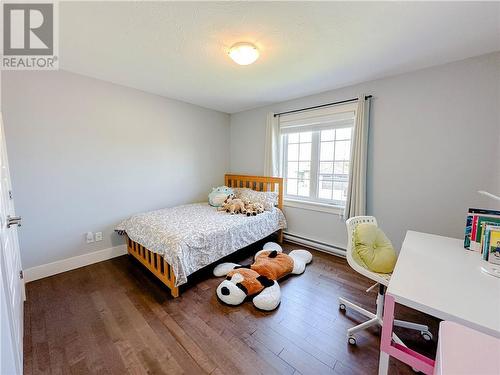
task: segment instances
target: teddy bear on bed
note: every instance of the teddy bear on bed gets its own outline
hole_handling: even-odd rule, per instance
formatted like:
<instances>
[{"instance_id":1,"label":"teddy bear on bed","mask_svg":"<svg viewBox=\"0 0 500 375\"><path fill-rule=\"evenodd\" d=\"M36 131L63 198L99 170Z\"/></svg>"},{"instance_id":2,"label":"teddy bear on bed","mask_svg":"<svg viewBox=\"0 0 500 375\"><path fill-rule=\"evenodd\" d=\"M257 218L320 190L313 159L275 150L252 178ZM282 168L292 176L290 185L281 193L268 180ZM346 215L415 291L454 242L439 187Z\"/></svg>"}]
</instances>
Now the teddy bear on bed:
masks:
<instances>
[{"instance_id":1,"label":"teddy bear on bed","mask_svg":"<svg viewBox=\"0 0 500 375\"><path fill-rule=\"evenodd\" d=\"M302 274L305 270L306 264L310 263L312 259L311 252L304 250L294 250L287 254L283 253L281 246L273 242L269 242L264 245L263 250L256 253L253 264L247 266L243 266L233 263L223 263L215 267L213 274L218 277L226 276L225 280L221 282L216 291L217 297L225 304L236 306L251 298L255 307L261 310L268 311L274 310L280 304L281 296L280 288L277 281L290 274Z\"/></svg>"},{"instance_id":2,"label":"teddy bear on bed","mask_svg":"<svg viewBox=\"0 0 500 375\"><path fill-rule=\"evenodd\" d=\"M260 203L255 202L255 203L248 201L247 202L243 202L245 203L245 207L246 215L249 216L254 216L256 215L264 212L264 206Z\"/></svg>"},{"instance_id":3,"label":"teddy bear on bed","mask_svg":"<svg viewBox=\"0 0 500 375\"><path fill-rule=\"evenodd\" d=\"M245 206L244 202L240 199L236 199L233 193L224 200L223 205L218 208L219 211L225 211L232 214L236 214L241 213L245 214L246 212Z\"/></svg>"}]
</instances>

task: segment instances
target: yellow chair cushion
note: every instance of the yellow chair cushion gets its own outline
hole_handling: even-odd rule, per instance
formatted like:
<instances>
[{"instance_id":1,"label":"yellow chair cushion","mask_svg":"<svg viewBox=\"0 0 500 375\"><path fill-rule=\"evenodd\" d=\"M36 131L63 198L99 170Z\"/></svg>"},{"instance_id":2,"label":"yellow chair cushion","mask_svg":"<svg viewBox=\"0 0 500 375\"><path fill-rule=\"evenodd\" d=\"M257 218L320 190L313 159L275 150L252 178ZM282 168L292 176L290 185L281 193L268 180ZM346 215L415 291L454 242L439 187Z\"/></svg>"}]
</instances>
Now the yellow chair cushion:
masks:
<instances>
[{"instance_id":1,"label":"yellow chair cushion","mask_svg":"<svg viewBox=\"0 0 500 375\"><path fill-rule=\"evenodd\" d=\"M362 266L374 272L381 273L391 273L393 270L397 259L397 255L390 241L386 236L383 231L379 229L376 225L368 223L361 223L355 227L353 238L353 251L352 253L354 260Z\"/></svg>"}]
</instances>

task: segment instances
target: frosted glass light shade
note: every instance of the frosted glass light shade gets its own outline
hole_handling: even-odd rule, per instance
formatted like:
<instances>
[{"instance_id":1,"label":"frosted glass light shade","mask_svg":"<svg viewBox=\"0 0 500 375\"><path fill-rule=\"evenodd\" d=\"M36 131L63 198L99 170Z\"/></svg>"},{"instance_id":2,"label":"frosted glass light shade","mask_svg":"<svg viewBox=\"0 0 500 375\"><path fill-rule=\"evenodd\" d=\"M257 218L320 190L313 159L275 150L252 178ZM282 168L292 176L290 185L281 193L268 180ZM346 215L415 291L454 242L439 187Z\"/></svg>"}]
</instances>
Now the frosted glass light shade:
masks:
<instances>
[{"instance_id":1,"label":"frosted glass light shade","mask_svg":"<svg viewBox=\"0 0 500 375\"><path fill-rule=\"evenodd\" d=\"M247 65L251 64L257 60L260 54L256 46L250 43L242 42L243 43L238 43L232 46L229 50L229 55L233 61L240 65Z\"/></svg>"}]
</instances>

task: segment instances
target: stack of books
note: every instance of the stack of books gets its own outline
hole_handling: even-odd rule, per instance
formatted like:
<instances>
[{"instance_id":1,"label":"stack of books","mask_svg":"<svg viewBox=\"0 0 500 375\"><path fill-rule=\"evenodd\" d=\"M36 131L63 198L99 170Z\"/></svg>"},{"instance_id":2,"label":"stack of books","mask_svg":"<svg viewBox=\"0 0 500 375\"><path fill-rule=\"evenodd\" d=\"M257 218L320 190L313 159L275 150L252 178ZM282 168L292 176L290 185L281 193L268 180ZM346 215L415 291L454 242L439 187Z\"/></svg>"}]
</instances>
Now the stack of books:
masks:
<instances>
[{"instance_id":1,"label":"stack of books","mask_svg":"<svg viewBox=\"0 0 500 375\"><path fill-rule=\"evenodd\" d=\"M480 252L483 259L495 264L500 264L500 211L470 208L467 216L465 232L464 247L469 250Z\"/></svg>"}]
</instances>

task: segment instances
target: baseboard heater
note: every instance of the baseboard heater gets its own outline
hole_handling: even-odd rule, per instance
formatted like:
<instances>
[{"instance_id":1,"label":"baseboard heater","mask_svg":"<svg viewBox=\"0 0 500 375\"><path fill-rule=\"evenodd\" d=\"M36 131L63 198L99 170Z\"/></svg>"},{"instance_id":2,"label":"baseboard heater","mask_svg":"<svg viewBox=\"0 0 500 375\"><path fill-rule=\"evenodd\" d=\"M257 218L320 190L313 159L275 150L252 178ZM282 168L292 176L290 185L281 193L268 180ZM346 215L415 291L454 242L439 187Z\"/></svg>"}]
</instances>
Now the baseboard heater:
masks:
<instances>
[{"instance_id":1,"label":"baseboard heater","mask_svg":"<svg viewBox=\"0 0 500 375\"><path fill-rule=\"evenodd\" d=\"M346 249L333 245L311 239L288 232L284 232L284 239L290 242L297 244L302 245L321 251L325 252L342 257L346 257Z\"/></svg>"}]
</instances>

